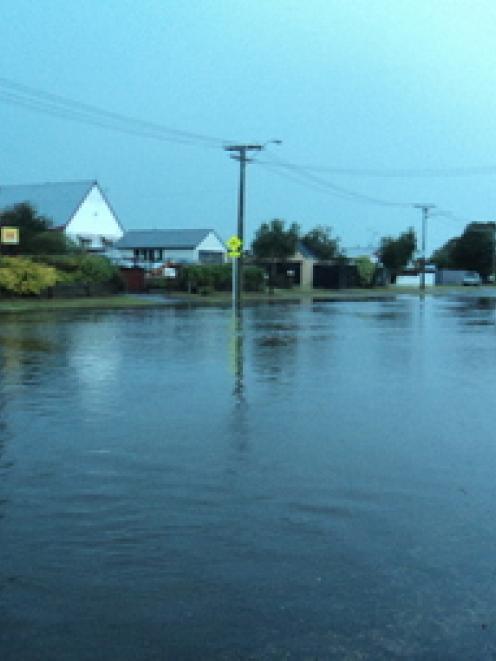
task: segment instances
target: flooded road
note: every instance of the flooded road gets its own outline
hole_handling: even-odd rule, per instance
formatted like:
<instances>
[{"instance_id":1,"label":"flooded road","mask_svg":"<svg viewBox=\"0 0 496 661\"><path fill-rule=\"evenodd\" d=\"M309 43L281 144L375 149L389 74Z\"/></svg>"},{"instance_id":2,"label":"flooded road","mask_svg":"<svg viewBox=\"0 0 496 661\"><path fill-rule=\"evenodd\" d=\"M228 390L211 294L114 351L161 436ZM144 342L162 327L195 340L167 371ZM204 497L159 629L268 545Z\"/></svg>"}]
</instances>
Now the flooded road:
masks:
<instances>
[{"instance_id":1,"label":"flooded road","mask_svg":"<svg viewBox=\"0 0 496 661\"><path fill-rule=\"evenodd\" d=\"M0 334L0 657L2 661L120 659L382 659L401 658L492 659L496 657L496 379L496 300L474 296L419 299L405 296L389 301L260 305L247 308L237 323L228 309L211 308L65 312L1 317Z\"/></svg>"}]
</instances>

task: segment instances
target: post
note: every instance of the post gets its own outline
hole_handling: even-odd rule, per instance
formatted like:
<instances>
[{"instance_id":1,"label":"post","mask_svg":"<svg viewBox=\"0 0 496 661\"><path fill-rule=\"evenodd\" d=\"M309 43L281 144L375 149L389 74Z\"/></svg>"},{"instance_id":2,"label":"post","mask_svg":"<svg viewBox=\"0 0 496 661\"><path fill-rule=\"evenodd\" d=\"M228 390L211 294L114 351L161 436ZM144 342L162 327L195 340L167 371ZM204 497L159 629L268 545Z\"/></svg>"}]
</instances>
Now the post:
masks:
<instances>
[{"instance_id":1,"label":"post","mask_svg":"<svg viewBox=\"0 0 496 661\"><path fill-rule=\"evenodd\" d=\"M493 233L492 256L492 271L493 281L492 279L493 284L496 284L496 222L492 222L493 228Z\"/></svg>"},{"instance_id":2,"label":"post","mask_svg":"<svg viewBox=\"0 0 496 661\"><path fill-rule=\"evenodd\" d=\"M240 165L238 200L237 229L237 236L240 242L240 254L233 263L233 271L237 272L233 274L233 306L239 309L241 305L243 286L243 262L244 240L245 189L246 169L246 163L250 161L246 154L250 151L261 151L265 145L253 144L247 144L245 145L234 145L226 146L225 150L231 152L231 158L239 161Z\"/></svg>"},{"instance_id":3,"label":"post","mask_svg":"<svg viewBox=\"0 0 496 661\"><path fill-rule=\"evenodd\" d=\"M427 214L428 212L426 207L423 207L422 212L422 269L420 287L423 290L425 290L425 272L426 250L426 242L427 220Z\"/></svg>"},{"instance_id":4,"label":"post","mask_svg":"<svg viewBox=\"0 0 496 661\"><path fill-rule=\"evenodd\" d=\"M432 204L415 204L414 207L422 210L422 226L421 249L422 253L421 262L421 269L420 288L423 292L425 289L425 275L426 253L427 218L428 220L429 210L436 206Z\"/></svg>"},{"instance_id":5,"label":"post","mask_svg":"<svg viewBox=\"0 0 496 661\"><path fill-rule=\"evenodd\" d=\"M237 280L236 273L237 269L236 258L231 256L232 276L232 301L233 309L236 309L237 305Z\"/></svg>"},{"instance_id":6,"label":"post","mask_svg":"<svg viewBox=\"0 0 496 661\"><path fill-rule=\"evenodd\" d=\"M241 305L241 300L243 289L243 262L244 240L244 222L245 200L246 157L246 149L244 146L240 151L240 171L239 186L237 234L241 244L240 255L235 259L236 281L236 305L239 309Z\"/></svg>"}]
</instances>

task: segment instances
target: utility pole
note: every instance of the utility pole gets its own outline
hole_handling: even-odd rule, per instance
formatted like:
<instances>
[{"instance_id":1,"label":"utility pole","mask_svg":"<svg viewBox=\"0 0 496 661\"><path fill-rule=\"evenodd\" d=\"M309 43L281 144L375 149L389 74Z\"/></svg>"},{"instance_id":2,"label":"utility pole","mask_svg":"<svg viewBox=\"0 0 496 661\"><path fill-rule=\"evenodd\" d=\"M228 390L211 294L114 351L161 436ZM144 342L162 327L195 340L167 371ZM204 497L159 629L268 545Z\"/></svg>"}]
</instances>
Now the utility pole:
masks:
<instances>
[{"instance_id":1,"label":"utility pole","mask_svg":"<svg viewBox=\"0 0 496 661\"><path fill-rule=\"evenodd\" d=\"M225 151L230 152L230 157L235 160L239 161L240 165L238 203L237 228L237 237L240 241L239 256L234 258L233 267L233 304L235 309L239 310L241 306L241 300L243 288L243 263L244 241L245 188L246 170L246 164L252 161L248 156L249 152L258 152L264 149L267 144L281 144L281 140L271 140L263 144L247 144L229 145L224 147Z\"/></svg>"},{"instance_id":2,"label":"utility pole","mask_svg":"<svg viewBox=\"0 0 496 661\"><path fill-rule=\"evenodd\" d=\"M237 237L240 242L240 256L233 258L233 285L234 289L233 294L233 300L235 308L239 309L241 304L241 297L243 289L243 262L244 240L244 227L245 195L246 163L252 160L247 157L248 152L261 151L264 145L254 144L247 144L243 145L228 145L224 149L229 152L233 159L239 161L240 165L238 200L237 233Z\"/></svg>"},{"instance_id":3,"label":"utility pole","mask_svg":"<svg viewBox=\"0 0 496 661\"><path fill-rule=\"evenodd\" d=\"M414 208L422 209L422 230L421 245L422 255L421 259L422 261L422 265L420 285L420 290L425 290L425 275L426 253L426 245L427 223L428 216L431 209L435 208L435 204L413 204Z\"/></svg>"}]
</instances>

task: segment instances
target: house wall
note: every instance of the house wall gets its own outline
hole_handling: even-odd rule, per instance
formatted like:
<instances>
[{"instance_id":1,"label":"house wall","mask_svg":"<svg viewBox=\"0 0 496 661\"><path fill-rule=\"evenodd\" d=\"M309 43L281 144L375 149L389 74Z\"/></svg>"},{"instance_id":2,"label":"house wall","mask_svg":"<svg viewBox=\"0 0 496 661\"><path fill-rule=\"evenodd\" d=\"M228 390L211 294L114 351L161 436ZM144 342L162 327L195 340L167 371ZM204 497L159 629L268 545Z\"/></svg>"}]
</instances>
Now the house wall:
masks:
<instances>
[{"instance_id":1,"label":"house wall","mask_svg":"<svg viewBox=\"0 0 496 661\"><path fill-rule=\"evenodd\" d=\"M225 261L227 252L225 247L221 241L217 237L213 232L210 232L200 244L199 244L194 252L194 261L199 262L200 260L199 255L200 251L215 252L221 252L223 255L223 261Z\"/></svg>"},{"instance_id":2,"label":"house wall","mask_svg":"<svg viewBox=\"0 0 496 661\"><path fill-rule=\"evenodd\" d=\"M200 251L221 253L223 258L222 261L225 261L227 252L225 247L212 231L210 232L200 244L194 249L169 249L163 248L163 255L160 261L164 262L169 261L179 263L198 263L200 260ZM120 260L131 262L134 260L134 249L122 249L118 251Z\"/></svg>"},{"instance_id":3,"label":"house wall","mask_svg":"<svg viewBox=\"0 0 496 661\"><path fill-rule=\"evenodd\" d=\"M101 193L98 186L94 185L81 205L65 229L66 235L77 243L78 237L82 237L91 241L88 248L98 249L104 247L102 243L102 237L110 241L115 241L119 239L123 236L123 232L114 214Z\"/></svg>"},{"instance_id":4,"label":"house wall","mask_svg":"<svg viewBox=\"0 0 496 661\"><path fill-rule=\"evenodd\" d=\"M313 280L314 268L315 260L309 259L303 259L301 262L301 283L300 283L302 287L313 288Z\"/></svg>"},{"instance_id":5,"label":"house wall","mask_svg":"<svg viewBox=\"0 0 496 661\"><path fill-rule=\"evenodd\" d=\"M418 275L398 275L395 283L397 286L420 287L421 278L420 274ZM427 272L425 275L425 286L433 286L435 283L435 274Z\"/></svg>"},{"instance_id":6,"label":"house wall","mask_svg":"<svg viewBox=\"0 0 496 661\"><path fill-rule=\"evenodd\" d=\"M197 251L193 250L177 249L173 250L167 249L165 251L165 260L169 260L173 262L182 263L190 263L198 261Z\"/></svg>"}]
</instances>

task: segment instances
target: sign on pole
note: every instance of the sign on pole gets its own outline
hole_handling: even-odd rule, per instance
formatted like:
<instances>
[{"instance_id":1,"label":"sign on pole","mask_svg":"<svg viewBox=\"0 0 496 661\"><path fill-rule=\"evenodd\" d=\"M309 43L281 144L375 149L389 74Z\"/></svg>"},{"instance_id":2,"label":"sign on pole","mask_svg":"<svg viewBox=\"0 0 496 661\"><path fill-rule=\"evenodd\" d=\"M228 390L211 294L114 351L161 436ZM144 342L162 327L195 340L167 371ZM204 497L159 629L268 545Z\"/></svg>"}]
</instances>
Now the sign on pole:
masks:
<instances>
[{"instance_id":1,"label":"sign on pole","mask_svg":"<svg viewBox=\"0 0 496 661\"><path fill-rule=\"evenodd\" d=\"M13 245L17 245L19 242L19 228L15 227L2 226L0 229L0 241L2 244Z\"/></svg>"},{"instance_id":2,"label":"sign on pole","mask_svg":"<svg viewBox=\"0 0 496 661\"><path fill-rule=\"evenodd\" d=\"M228 256L232 258L239 258L241 255L242 243L241 239L237 236L233 234L227 242L228 250Z\"/></svg>"}]
</instances>

